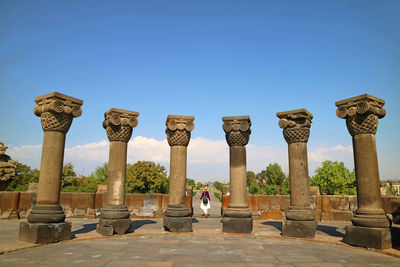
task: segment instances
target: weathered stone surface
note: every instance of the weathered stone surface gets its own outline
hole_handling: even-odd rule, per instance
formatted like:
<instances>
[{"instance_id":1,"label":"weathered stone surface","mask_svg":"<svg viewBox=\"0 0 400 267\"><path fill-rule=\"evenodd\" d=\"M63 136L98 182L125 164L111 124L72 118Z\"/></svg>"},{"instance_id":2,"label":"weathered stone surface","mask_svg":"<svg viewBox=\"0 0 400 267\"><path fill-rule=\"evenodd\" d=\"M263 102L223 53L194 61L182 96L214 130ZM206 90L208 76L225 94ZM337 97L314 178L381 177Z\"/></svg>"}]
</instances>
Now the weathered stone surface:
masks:
<instances>
[{"instance_id":1,"label":"weathered stone surface","mask_svg":"<svg viewBox=\"0 0 400 267\"><path fill-rule=\"evenodd\" d=\"M308 163L307 144L310 132L311 122L314 116L305 109L293 110L275 113L279 119L279 127L283 129L283 136L288 144L289 158L289 175L291 191L290 200L290 205L289 209L285 214L285 218L283 235L303 237L306 236L312 238L315 236L316 223L315 218L315 213L311 207L309 179L308 168ZM310 226L315 224L315 228Z\"/></svg>"},{"instance_id":2,"label":"weathered stone surface","mask_svg":"<svg viewBox=\"0 0 400 267\"><path fill-rule=\"evenodd\" d=\"M37 223L21 222L19 230L19 240L27 242L41 244L52 243L71 239L71 222L53 223Z\"/></svg>"},{"instance_id":3,"label":"weathered stone surface","mask_svg":"<svg viewBox=\"0 0 400 267\"><path fill-rule=\"evenodd\" d=\"M106 219L100 218L99 223L96 227L96 231L101 234L107 236L111 236L115 233L121 235L122 235L128 232L128 231L131 226L131 222L133 222L129 219Z\"/></svg>"},{"instance_id":4,"label":"weathered stone surface","mask_svg":"<svg viewBox=\"0 0 400 267\"><path fill-rule=\"evenodd\" d=\"M227 217L225 215L222 221L223 229L222 227L222 232L227 233L238 233L249 234L252 232L253 228L253 219L251 218L239 218Z\"/></svg>"},{"instance_id":5,"label":"weathered stone surface","mask_svg":"<svg viewBox=\"0 0 400 267\"><path fill-rule=\"evenodd\" d=\"M375 134L378 127L378 120L384 117L386 113L384 107L385 101L376 97L366 94L335 102L337 109L336 113L339 118L346 119L346 126L353 140L353 151L355 163L355 169L357 184L357 195L358 207L352 219L353 225L358 227L346 228L346 233L345 242L350 244L364 246L362 245L378 248L385 247L391 242L383 241L387 239L385 235L389 232L390 223L386 216L382 207L382 203L380 193L380 184L376 144ZM382 228L382 230L374 230L374 228ZM372 228L369 232L367 228Z\"/></svg>"},{"instance_id":6,"label":"weathered stone surface","mask_svg":"<svg viewBox=\"0 0 400 267\"><path fill-rule=\"evenodd\" d=\"M193 122L195 118L193 116L173 115L168 115L166 122L166 132L168 142L171 148L170 155L170 174L169 189L168 206L164 216L164 228L166 231L177 232L192 232L191 205L187 207L186 184L187 152L187 147L190 141L191 133L195 126Z\"/></svg>"},{"instance_id":7,"label":"weathered stone surface","mask_svg":"<svg viewBox=\"0 0 400 267\"><path fill-rule=\"evenodd\" d=\"M82 113L81 106L84 101L56 92L40 96L35 98L36 105L34 109L34 113L41 118L41 123L44 134L40 172L40 176L37 195L37 205L33 207L28 217L28 222L33 223L50 223L49 229L53 229L55 224L60 226L56 229L61 229L62 234L66 232L66 224L61 224L65 219L65 215L60 205L60 187L66 134L71 126L73 118L79 117ZM45 226L38 227L40 228L31 227L35 232L37 228L48 233L56 235L60 232L47 230ZM48 240L57 240L59 237L48 237Z\"/></svg>"},{"instance_id":8,"label":"weathered stone surface","mask_svg":"<svg viewBox=\"0 0 400 267\"><path fill-rule=\"evenodd\" d=\"M289 220L284 220L282 226L282 235L285 236L293 237L306 238L314 238L316 230L317 224L316 220L311 221Z\"/></svg>"},{"instance_id":9,"label":"weathered stone surface","mask_svg":"<svg viewBox=\"0 0 400 267\"><path fill-rule=\"evenodd\" d=\"M247 233L252 230L252 212L249 208L249 203L253 204L252 197L247 197L246 178L246 150L245 146L248 142L250 137L251 131L250 127L251 123L249 116L234 116L230 117L223 117L223 129L225 133L230 152L230 191L228 208L224 212L223 227L222 232L243 233ZM233 224L237 221L237 225Z\"/></svg>"},{"instance_id":10,"label":"weathered stone surface","mask_svg":"<svg viewBox=\"0 0 400 267\"><path fill-rule=\"evenodd\" d=\"M127 151L127 143L130 139L132 134L133 128L138 125L138 118L139 113L132 111L112 108L104 114L103 126L106 130L107 136L110 142L108 173L108 182L106 194L107 205L102 208L99 223L97 230L100 234L107 235L112 235L113 233L124 234L130 228L130 214L125 202L125 185L126 173Z\"/></svg>"},{"instance_id":11,"label":"weathered stone surface","mask_svg":"<svg viewBox=\"0 0 400 267\"><path fill-rule=\"evenodd\" d=\"M163 221L164 230L166 231L173 232L192 232L192 218L191 216L187 217L174 217L164 216Z\"/></svg>"},{"instance_id":12,"label":"weathered stone surface","mask_svg":"<svg viewBox=\"0 0 400 267\"><path fill-rule=\"evenodd\" d=\"M343 241L348 244L357 246L373 248L382 249L388 249L392 247L391 234L390 228L375 228L371 227L351 226L346 226L345 230L346 232L345 236Z\"/></svg>"}]
</instances>

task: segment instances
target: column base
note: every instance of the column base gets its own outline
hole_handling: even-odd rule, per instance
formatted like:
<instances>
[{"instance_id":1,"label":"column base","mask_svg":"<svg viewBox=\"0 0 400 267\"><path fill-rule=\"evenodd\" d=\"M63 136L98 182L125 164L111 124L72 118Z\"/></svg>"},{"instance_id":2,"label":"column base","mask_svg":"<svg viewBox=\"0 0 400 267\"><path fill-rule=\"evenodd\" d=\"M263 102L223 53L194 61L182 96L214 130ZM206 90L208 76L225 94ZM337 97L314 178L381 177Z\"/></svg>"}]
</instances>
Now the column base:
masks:
<instances>
[{"instance_id":1,"label":"column base","mask_svg":"<svg viewBox=\"0 0 400 267\"><path fill-rule=\"evenodd\" d=\"M185 205L175 205L169 204L163 218L163 226L165 231L174 232L192 232L192 218L188 209Z\"/></svg>"},{"instance_id":2,"label":"column base","mask_svg":"<svg viewBox=\"0 0 400 267\"><path fill-rule=\"evenodd\" d=\"M63 210L61 206L57 205L49 206L36 205L38 206L34 206L27 217L28 222L33 223L61 223L65 221L65 215Z\"/></svg>"},{"instance_id":3,"label":"column base","mask_svg":"<svg viewBox=\"0 0 400 267\"><path fill-rule=\"evenodd\" d=\"M391 237L391 233L390 228L375 228L356 226L345 226L345 236L343 240L346 243L352 245L371 248L384 249L388 249L392 247Z\"/></svg>"},{"instance_id":4,"label":"column base","mask_svg":"<svg viewBox=\"0 0 400 267\"><path fill-rule=\"evenodd\" d=\"M19 240L31 243L42 244L53 243L65 240L71 239L71 222L53 223L37 223L21 222L19 229Z\"/></svg>"},{"instance_id":5,"label":"column base","mask_svg":"<svg viewBox=\"0 0 400 267\"><path fill-rule=\"evenodd\" d=\"M105 205L101 210L101 216L99 216L103 219L109 219L113 220L120 219L129 219L130 215L129 211L126 205Z\"/></svg>"},{"instance_id":6,"label":"column base","mask_svg":"<svg viewBox=\"0 0 400 267\"><path fill-rule=\"evenodd\" d=\"M253 228L253 219L251 218L240 218L228 217L224 217L222 221L222 232L227 233L240 233L249 234L252 232Z\"/></svg>"},{"instance_id":7,"label":"column base","mask_svg":"<svg viewBox=\"0 0 400 267\"><path fill-rule=\"evenodd\" d=\"M314 219L314 221L307 221L289 220L285 219L283 222L282 227L282 235L285 236L291 237L306 238L314 238L315 236L316 231L317 223Z\"/></svg>"},{"instance_id":8,"label":"column base","mask_svg":"<svg viewBox=\"0 0 400 267\"><path fill-rule=\"evenodd\" d=\"M131 220L129 219L106 219L100 218L99 223L96 227L96 231L101 234L105 236L111 236L115 233L121 235L126 234L129 229L131 226Z\"/></svg>"},{"instance_id":9,"label":"column base","mask_svg":"<svg viewBox=\"0 0 400 267\"><path fill-rule=\"evenodd\" d=\"M192 217L172 217L164 216L163 219L163 226L165 231L174 232L192 232Z\"/></svg>"}]
</instances>

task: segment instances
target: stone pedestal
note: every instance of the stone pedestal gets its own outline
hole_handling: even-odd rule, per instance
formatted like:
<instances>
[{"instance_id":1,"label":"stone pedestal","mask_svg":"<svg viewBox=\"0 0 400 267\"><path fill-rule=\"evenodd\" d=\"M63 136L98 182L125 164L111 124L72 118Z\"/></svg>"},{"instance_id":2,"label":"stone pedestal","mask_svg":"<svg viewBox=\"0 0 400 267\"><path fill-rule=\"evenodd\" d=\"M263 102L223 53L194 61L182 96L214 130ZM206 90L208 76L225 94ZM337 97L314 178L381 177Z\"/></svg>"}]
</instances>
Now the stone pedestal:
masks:
<instances>
[{"instance_id":1,"label":"stone pedestal","mask_svg":"<svg viewBox=\"0 0 400 267\"><path fill-rule=\"evenodd\" d=\"M83 101L72 97L55 92L35 98L36 105L34 111L35 115L40 116L44 135L40 172L37 197L37 205L33 207L28 217L28 222L20 223L19 240L36 243L44 243L57 242L61 240L70 239L71 229L70 224L64 222L65 216L63 210L59 204L61 180L65 142L65 137L72 123L73 118L80 116L82 112L81 107Z\"/></svg>"},{"instance_id":2,"label":"stone pedestal","mask_svg":"<svg viewBox=\"0 0 400 267\"><path fill-rule=\"evenodd\" d=\"M358 207L352 219L353 226L346 227L346 234L344 240L348 244L365 247L370 247L382 249L391 248L390 227L390 223L382 208L382 203L380 193L380 184L376 144L375 134L378 127L378 119L385 117L386 112L383 107L385 103L382 99L366 94L339 101L335 103L338 108L336 113L339 118L346 119L347 128L353 139L353 152L354 156L357 185L357 197Z\"/></svg>"},{"instance_id":3,"label":"stone pedestal","mask_svg":"<svg viewBox=\"0 0 400 267\"><path fill-rule=\"evenodd\" d=\"M126 173L127 151L127 146L132 134L133 128L137 126L138 122L137 118L139 114L138 112L131 111L114 108L112 108L104 114L105 118L103 124L110 142L108 173L107 198L107 204L102 208L99 223L96 229L98 233L108 236L116 233L121 235L126 233L129 229L131 225L130 214L125 202L125 183Z\"/></svg>"},{"instance_id":4,"label":"stone pedestal","mask_svg":"<svg viewBox=\"0 0 400 267\"><path fill-rule=\"evenodd\" d=\"M51 223L37 223L21 222L19 230L19 240L31 243L42 244L59 242L60 241L67 240L71 239L71 222Z\"/></svg>"},{"instance_id":5,"label":"stone pedestal","mask_svg":"<svg viewBox=\"0 0 400 267\"><path fill-rule=\"evenodd\" d=\"M226 136L226 140L230 148L230 202L227 209L225 210L223 220L222 219L223 226L222 231L226 233L252 233L253 225L252 213L248 206L247 201L246 172L246 150L245 146L248 143L251 132L251 122L249 116L233 116L231 117L223 117L223 126Z\"/></svg>"},{"instance_id":6,"label":"stone pedestal","mask_svg":"<svg viewBox=\"0 0 400 267\"><path fill-rule=\"evenodd\" d=\"M310 205L310 194L308 168L307 141L309 137L311 122L313 115L305 109L294 110L276 113L277 117L280 118L279 125L283 130L283 134L285 139L288 144L289 166L289 175L291 192L290 199L290 206L288 211L286 212L281 235L285 236L305 238L314 238L317 224L315 217Z\"/></svg>"},{"instance_id":7,"label":"stone pedestal","mask_svg":"<svg viewBox=\"0 0 400 267\"><path fill-rule=\"evenodd\" d=\"M192 232L192 220L191 213L186 205L186 178L187 156L187 147L189 143L191 135L191 132L194 128L194 117L192 116L168 115L166 123L166 131L168 143L171 147L170 154L170 170L169 193L169 201L168 206L163 218L163 226L166 231L175 232Z\"/></svg>"}]
</instances>

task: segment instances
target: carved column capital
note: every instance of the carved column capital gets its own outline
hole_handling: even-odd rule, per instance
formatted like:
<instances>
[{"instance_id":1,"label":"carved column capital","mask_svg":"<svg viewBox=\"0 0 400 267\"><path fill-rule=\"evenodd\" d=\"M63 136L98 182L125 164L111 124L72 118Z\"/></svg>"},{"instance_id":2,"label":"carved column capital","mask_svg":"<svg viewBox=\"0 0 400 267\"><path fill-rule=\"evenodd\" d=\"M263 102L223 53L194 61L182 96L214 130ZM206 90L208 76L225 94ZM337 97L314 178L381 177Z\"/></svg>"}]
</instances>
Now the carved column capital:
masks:
<instances>
[{"instance_id":1,"label":"carved column capital","mask_svg":"<svg viewBox=\"0 0 400 267\"><path fill-rule=\"evenodd\" d=\"M230 117L223 117L222 119L224 123L222 127L225 133L226 140L229 146L244 146L248 144L251 132L250 125L251 127L251 121L249 116L232 116Z\"/></svg>"},{"instance_id":2,"label":"carved column capital","mask_svg":"<svg viewBox=\"0 0 400 267\"><path fill-rule=\"evenodd\" d=\"M67 133L71 125L73 118L81 116L82 112L81 106L84 101L57 92L53 92L45 95L34 98L37 105L34 108L34 115L41 117L41 122L43 131L58 131L63 133Z\"/></svg>"},{"instance_id":3,"label":"carved column capital","mask_svg":"<svg viewBox=\"0 0 400 267\"><path fill-rule=\"evenodd\" d=\"M166 122L166 129L167 139L170 146L188 146L191 136L191 132L195 127L193 122L195 118L194 116L172 115L168 115Z\"/></svg>"},{"instance_id":4,"label":"carved column capital","mask_svg":"<svg viewBox=\"0 0 400 267\"><path fill-rule=\"evenodd\" d=\"M276 113L276 115L279 119L279 127L283 129L283 134L285 139L288 144L301 142L303 143L307 143L309 138L311 124L312 118L313 120L313 115L305 109L296 109L298 110L293 110L281 112Z\"/></svg>"},{"instance_id":5,"label":"carved column capital","mask_svg":"<svg viewBox=\"0 0 400 267\"><path fill-rule=\"evenodd\" d=\"M383 107L385 103L385 101L379 98L367 94L362 95L338 101L334 104L337 106L336 114L339 118L346 119L346 123L349 133L353 136L361 134L375 134L377 130L378 126L378 120L386 115L386 111Z\"/></svg>"},{"instance_id":6,"label":"carved column capital","mask_svg":"<svg viewBox=\"0 0 400 267\"><path fill-rule=\"evenodd\" d=\"M130 139L132 134L133 128L138 125L138 119L139 113L137 112L120 109L112 108L103 114L105 118L103 122L103 126L106 130L107 136L110 142L115 141L128 142Z\"/></svg>"}]
</instances>

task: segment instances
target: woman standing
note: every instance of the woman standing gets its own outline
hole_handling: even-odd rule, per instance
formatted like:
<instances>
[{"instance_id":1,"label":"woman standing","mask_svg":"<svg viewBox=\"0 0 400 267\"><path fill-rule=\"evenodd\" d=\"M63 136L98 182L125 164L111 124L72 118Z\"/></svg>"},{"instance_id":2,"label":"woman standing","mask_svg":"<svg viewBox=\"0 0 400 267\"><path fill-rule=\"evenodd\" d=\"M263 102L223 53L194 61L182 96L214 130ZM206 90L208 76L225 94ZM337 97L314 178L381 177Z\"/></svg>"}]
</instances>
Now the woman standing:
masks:
<instances>
[{"instance_id":1,"label":"woman standing","mask_svg":"<svg viewBox=\"0 0 400 267\"><path fill-rule=\"evenodd\" d=\"M211 206L210 205L211 199L208 191L208 187L206 186L205 186L202 193L200 200L200 203L201 201L200 207L203 211L206 218L208 217L208 208L209 210Z\"/></svg>"}]
</instances>

